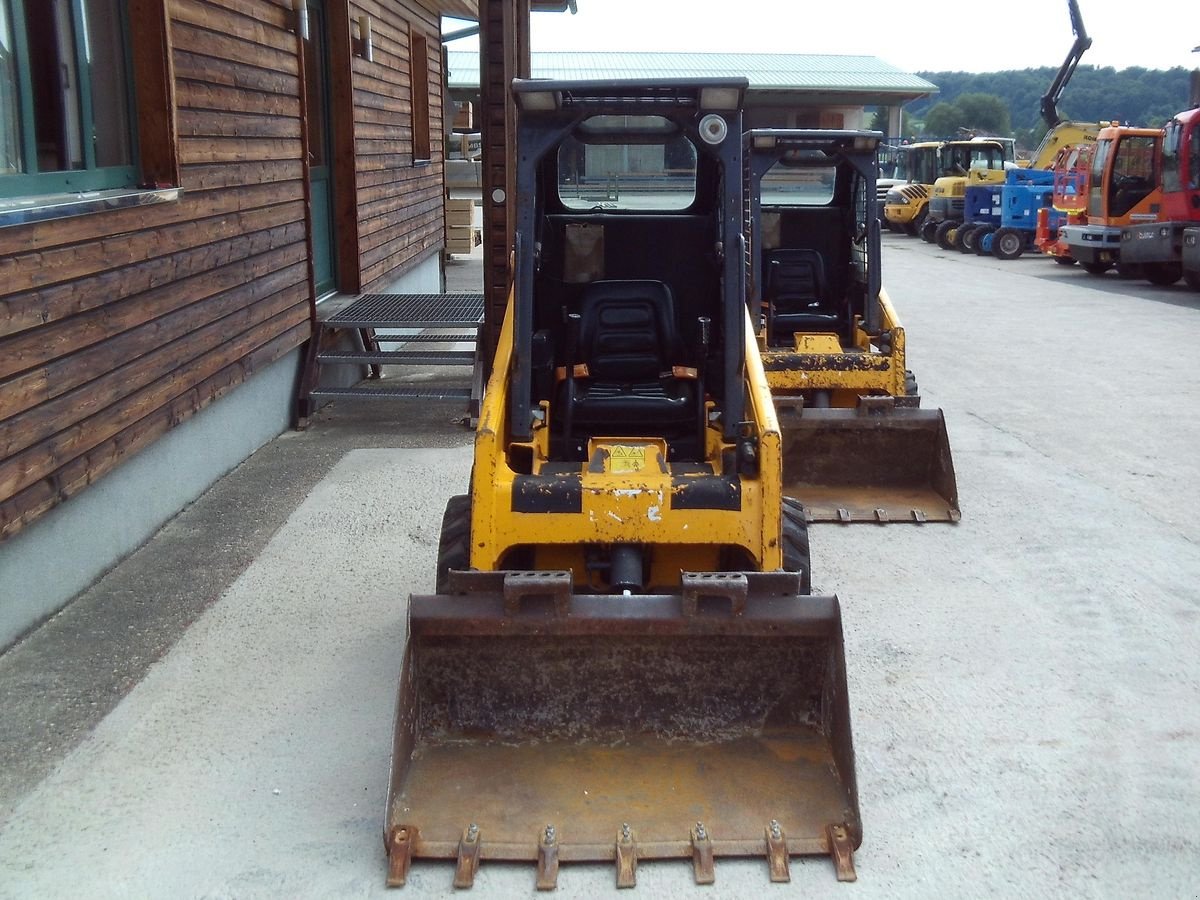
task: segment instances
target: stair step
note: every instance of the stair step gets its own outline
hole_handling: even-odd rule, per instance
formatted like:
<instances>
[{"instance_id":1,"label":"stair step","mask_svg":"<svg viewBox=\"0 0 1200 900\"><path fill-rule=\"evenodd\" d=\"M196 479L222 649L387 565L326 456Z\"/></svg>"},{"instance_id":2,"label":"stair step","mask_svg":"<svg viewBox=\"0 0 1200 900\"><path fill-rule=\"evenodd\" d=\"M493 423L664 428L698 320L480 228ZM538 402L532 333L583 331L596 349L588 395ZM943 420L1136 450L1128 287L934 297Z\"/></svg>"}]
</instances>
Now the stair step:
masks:
<instances>
[{"instance_id":1,"label":"stair step","mask_svg":"<svg viewBox=\"0 0 1200 900\"><path fill-rule=\"evenodd\" d=\"M414 387L392 386L376 386L372 387L322 388L311 392L311 397L333 398L368 399L372 400L395 399L446 400L471 401L471 387L445 386L441 387L431 386Z\"/></svg>"},{"instance_id":2,"label":"stair step","mask_svg":"<svg viewBox=\"0 0 1200 900\"><path fill-rule=\"evenodd\" d=\"M468 333L427 333L408 335L375 334L376 340L381 343L432 343L436 342L453 343L460 343L464 342L475 343L477 335L473 332Z\"/></svg>"},{"instance_id":3,"label":"stair step","mask_svg":"<svg viewBox=\"0 0 1200 900\"><path fill-rule=\"evenodd\" d=\"M317 354L318 362L326 364L381 364L404 365L445 365L468 366L473 365L475 360L475 352L470 350L460 351L324 351Z\"/></svg>"}]
</instances>

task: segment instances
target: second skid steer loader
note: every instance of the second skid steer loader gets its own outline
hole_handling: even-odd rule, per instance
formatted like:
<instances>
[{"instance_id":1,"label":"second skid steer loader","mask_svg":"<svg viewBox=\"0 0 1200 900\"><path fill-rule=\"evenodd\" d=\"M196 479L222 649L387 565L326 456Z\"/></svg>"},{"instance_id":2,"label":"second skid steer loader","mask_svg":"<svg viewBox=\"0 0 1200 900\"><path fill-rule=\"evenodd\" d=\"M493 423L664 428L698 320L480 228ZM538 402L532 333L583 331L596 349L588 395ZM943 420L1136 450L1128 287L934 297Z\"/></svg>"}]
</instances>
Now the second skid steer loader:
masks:
<instances>
[{"instance_id":1,"label":"second skid steer loader","mask_svg":"<svg viewBox=\"0 0 1200 900\"><path fill-rule=\"evenodd\" d=\"M648 82L515 81L518 114L515 278L477 430L470 493L451 500L444 520L435 595L411 597L408 644L402 669L384 836L392 885L404 884L414 857L456 859L455 886L470 887L482 860L535 862L537 888L554 888L561 862L607 861L619 886L632 886L642 859L690 858L697 883L713 882L718 856L761 857L771 881L787 881L791 855L828 854L840 879L854 879L852 852L861 840L839 605L836 597L811 595L804 512L781 495L780 435L744 299L741 115L744 78Z\"/></svg>"},{"instance_id":2,"label":"second skid steer loader","mask_svg":"<svg viewBox=\"0 0 1200 900\"><path fill-rule=\"evenodd\" d=\"M748 193L748 295L751 314L757 317L761 356L782 428L784 495L799 499L811 521L866 522L958 521L960 514L950 448L942 411L920 409L915 377L906 369L905 332L881 282L879 223L872 211L878 132L756 129L745 134Z\"/></svg>"}]
</instances>

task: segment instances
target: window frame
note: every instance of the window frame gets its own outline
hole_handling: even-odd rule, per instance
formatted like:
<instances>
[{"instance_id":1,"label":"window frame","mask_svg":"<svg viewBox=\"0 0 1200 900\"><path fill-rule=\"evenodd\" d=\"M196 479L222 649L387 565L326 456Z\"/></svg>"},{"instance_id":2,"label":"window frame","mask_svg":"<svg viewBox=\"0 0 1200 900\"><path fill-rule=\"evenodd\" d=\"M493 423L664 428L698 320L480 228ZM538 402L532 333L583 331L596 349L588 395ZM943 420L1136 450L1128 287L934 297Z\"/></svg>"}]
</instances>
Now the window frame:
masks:
<instances>
[{"instance_id":1,"label":"window frame","mask_svg":"<svg viewBox=\"0 0 1200 900\"><path fill-rule=\"evenodd\" d=\"M34 168L33 172L0 175L0 198L7 199L55 194L99 191L133 187L138 184L141 170L139 156L139 133L129 8L127 3L119 3L120 26L125 38L124 59L126 104L129 111L129 142L130 164L102 167L95 165L93 86L85 51L87 18L84 0L69 0L79 99L79 112L82 141L83 169L37 171L36 130L26 11L27 0L1 0L9 11L13 41L22 163L25 169Z\"/></svg>"},{"instance_id":2,"label":"window frame","mask_svg":"<svg viewBox=\"0 0 1200 900\"><path fill-rule=\"evenodd\" d=\"M429 40L425 34L410 23L409 30L409 65L411 104L411 130L412 166L423 166L432 163L433 143L431 133L430 108L430 91L431 83L429 61Z\"/></svg>"},{"instance_id":3,"label":"window frame","mask_svg":"<svg viewBox=\"0 0 1200 900\"><path fill-rule=\"evenodd\" d=\"M96 167L59 172L0 174L0 227L30 221L76 215L94 211L93 198L99 210L180 197L179 129L176 123L175 84L168 0L121 0L121 29L125 36L124 61L131 163L126 166ZM29 82L28 47L24 47L17 65L20 141L23 155L28 155L26 134L32 134L32 107ZM25 5L41 0L0 0L12 14L13 46L25 41ZM84 0L71 0L73 25L85 19ZM79 70L84 72L83 37L74 37ZM90 78L80 80L80 92L88 91L89 122L92 90ZM95 145L85 139L85 160L95 161ZM64 203L63 196L77 196L74 202Z\"/></svg>"}]
</instances>

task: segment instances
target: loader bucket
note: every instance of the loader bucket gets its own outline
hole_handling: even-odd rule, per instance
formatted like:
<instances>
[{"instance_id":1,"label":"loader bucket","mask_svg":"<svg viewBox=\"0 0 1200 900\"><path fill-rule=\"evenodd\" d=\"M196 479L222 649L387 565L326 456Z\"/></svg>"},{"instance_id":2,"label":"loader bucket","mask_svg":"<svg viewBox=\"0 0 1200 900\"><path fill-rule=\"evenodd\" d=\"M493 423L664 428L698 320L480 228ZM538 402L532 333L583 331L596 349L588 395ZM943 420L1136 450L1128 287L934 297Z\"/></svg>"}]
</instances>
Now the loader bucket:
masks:
<instances>
[{"instance_id":1,"label":"loader bucket","mask_svg":"<svg viewBox=\"0 0 1200 900\"><path fill-rule=\"evenodd\" d=\"M866 406L855 409L805 408L797 412L780 411L783 454L783 493L802 502L810 521L859 522L893 522L960 521L955 474L942 410L897 408L873 415Z\"/></svg>"},{"instance_id":2,"label":"loader bucket","mask_svg":"<svg viewBox=\"0 0 1200 900\"><path fill-rule=\"evenodd\" d=\"M713 880L715 856L762 857L773 880L786 880L789 855L828 854L842 880L854 879L852 852L861 839L838 599L798 595L796 576L781 572L714 576L739 581L745 600L741 614L687 602L676 595L568 595L549 608L518 609L500 593L412 597L409 639L402 670L385 830L390 885L403 884L413 857L457 859L455 886L470 886L480 860L534 861L538 888L553 888L559 862L604 861L614 865L618 886L632 885L639 859L688 858L700 883Z\"/></svg>"}]
</instances>

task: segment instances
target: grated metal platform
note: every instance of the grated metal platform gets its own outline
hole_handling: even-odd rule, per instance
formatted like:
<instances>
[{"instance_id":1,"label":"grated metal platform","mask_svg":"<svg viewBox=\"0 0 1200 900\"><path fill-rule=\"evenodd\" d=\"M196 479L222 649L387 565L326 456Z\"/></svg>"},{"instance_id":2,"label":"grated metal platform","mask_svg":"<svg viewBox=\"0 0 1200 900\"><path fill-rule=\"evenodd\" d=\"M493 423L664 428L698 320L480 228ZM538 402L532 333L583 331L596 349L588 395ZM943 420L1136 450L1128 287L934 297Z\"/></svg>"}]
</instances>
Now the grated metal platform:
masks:
<instances>
[{"instance_id":1,"label":"grated metal platform","mask_svg":"<svg viewBox=\"0 0 1200 900\"><path fill-rule=\"evenodd\" d=\"M329 326L347 328L422 328L476 325L484 319L484 297L482 293L459 292L442 294L365 294L322 321Z\"/></svg>"}]
</instances>

